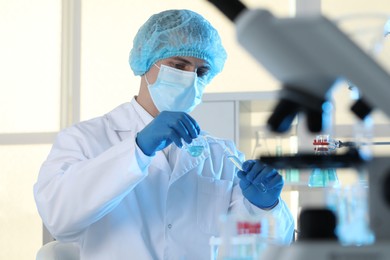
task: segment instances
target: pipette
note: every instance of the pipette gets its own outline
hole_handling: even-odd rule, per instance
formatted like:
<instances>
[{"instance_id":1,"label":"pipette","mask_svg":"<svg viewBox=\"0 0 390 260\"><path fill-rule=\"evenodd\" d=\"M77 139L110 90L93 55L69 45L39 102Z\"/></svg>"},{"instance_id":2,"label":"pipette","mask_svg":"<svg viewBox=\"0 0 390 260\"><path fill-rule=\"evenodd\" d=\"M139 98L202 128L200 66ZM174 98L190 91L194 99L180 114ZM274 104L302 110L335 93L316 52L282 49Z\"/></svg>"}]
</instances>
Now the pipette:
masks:
<instances>
[{"instance_id":1,"label":"pipette","mask_svg":"<svg viewBox=\"0 0 390 260\"><path fill-rule=\"evenodd\" d=\"M314 149L317 152L323 152L321 153L330 152L336 150L336 148L347 147L356 147L364 145L390 145L390 142L371 142L367 143L355 142L351 141L343 142L342 141L329 138L329 136L325 135L320 135L313 141Z\"/></svg>"}]
</instances>

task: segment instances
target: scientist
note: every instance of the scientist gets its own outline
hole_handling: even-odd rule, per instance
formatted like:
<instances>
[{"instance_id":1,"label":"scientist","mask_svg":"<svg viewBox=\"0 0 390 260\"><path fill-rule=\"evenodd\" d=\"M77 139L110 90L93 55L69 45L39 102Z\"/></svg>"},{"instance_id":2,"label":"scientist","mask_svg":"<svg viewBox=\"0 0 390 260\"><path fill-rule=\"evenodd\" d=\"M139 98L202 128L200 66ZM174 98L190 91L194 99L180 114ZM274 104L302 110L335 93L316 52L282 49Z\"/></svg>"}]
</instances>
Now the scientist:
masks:
<instances>
[{"instance_id":1,"label":"scientist","mask_svg":"<svg viewBox=\"0 0 390 260\"><path fill-rule=\"evenodd\" d=\"M208 259L210 255L209 238L219 235L218 223L220 215L235 212L255 214L271 214L277 223L279 240L284 243L292 242L294 224L290 212L280 197L283 181L278 172L256 161L245 161L243 167L244 171L238 171L234 164L223 156L223 151L227 147L243 160L243 155L237 151L231 141L207 138L207 147L200 156L194 157L182 148L182 142L190 143L195 138L204 133L196 122L188 113L200 102L204 88L223 67L226 58L226 54L217 31L200 15L188 10L169 10L154 15L140 28L134 39L129 61L134 74L141 76L139 94L129 102L121 105L103 116L80 123L63 130L58 135L50 153L41 168L37 182L34 186L34 194L38 210L46 227L58 241L75 242L80 248L81 259L95 260L122 259ZM263 193L260 188L261 182L266 185L267 191Z\"/></svg>"}]
</instances>

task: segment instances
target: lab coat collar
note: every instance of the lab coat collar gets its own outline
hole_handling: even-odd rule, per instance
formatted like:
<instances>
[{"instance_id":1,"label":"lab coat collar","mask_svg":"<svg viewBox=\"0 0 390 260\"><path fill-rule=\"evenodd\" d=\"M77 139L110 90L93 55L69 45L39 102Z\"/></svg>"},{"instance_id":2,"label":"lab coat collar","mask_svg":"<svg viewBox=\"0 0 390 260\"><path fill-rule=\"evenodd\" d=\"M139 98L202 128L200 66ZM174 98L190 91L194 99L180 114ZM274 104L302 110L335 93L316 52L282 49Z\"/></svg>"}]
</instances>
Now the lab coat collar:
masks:
<instances>
[{"instance_id":1,"label":"lab coat collar","mask_svg":"<svg viewBox=\"0 0 390 260\"><path fill-rule=\"evenodd\" d=\"M154 117L147 112L136 100L135 97L130 102L136 112L140 118L143 122L145 126L149 124L154 118Z\"/></svg>"},{"instance_id":2,"label":"lab coat collar","mask_svg":"<svg viewBox=\"0 0 390 260\"><path fill-rule=\"evenodd\" d=\"M134 122L140 120L142 121L143 127L151 122L154 118L137 102L134 97L130 102L125 103L119 106L110 112L106 115L108 119L111 128L116 131L134 131L135 126ZM137 116L137 120L134 120L133 116ZM131 112L135 109L135 113Z\"/></svg>"}]
</instances>

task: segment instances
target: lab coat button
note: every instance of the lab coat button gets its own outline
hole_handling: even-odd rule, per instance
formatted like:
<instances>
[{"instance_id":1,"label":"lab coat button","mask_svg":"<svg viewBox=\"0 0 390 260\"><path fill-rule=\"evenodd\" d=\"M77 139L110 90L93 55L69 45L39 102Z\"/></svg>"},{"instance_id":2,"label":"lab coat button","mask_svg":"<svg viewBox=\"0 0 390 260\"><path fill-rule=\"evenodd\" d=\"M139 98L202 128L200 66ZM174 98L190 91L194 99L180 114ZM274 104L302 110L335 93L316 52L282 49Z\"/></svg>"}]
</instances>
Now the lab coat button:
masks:
<instances>
[{"instance_id":1,"label":"lab coat button","mask_svg":"<svg viewBox=\"0 0 390 260\"><path fill-rule=\"evenodd\" d=\"M168 227L170 230L172 228L172 224L168 224L167 228Z\"/></svg>"}]
</instances>

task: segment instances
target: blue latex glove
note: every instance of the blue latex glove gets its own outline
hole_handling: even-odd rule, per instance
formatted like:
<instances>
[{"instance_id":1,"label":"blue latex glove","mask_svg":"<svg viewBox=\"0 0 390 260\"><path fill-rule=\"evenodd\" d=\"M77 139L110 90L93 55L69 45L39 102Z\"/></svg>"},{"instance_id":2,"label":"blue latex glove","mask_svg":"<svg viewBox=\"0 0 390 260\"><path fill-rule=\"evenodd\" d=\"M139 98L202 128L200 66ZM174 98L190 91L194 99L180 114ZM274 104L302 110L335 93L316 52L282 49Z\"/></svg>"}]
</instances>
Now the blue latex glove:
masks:
<instances>
[{"instance_id":1,"label":"blue latex glove","mask_svg":"<svg viewBox=\"0 0 390 260\"><path fill-rule=\"evenodd\" d=\"M242 190L243 195L253 204L262 209L270 209L276 206L279 201L279 197L283 187L284 183L282 176L274 169L262 163L258 160L248 160L243 163L243 171L238 171L237 176L241 179L239 184Z\"/></svg>"},{"instance_id":2,"label":"blue latex glove","mask_svg":"<svg viewBox=\"0 0 390 260\"><path fill-rule=\"evenodd\" d=\"M183 112L179 112L163 111L155 118L142 130L137 134L136 141L137 144L144 154L150 156L154 155L156 151L160 151L168 146L173 142L179 147L182 148L182 143L181 139L188 143L191 143L193 139L197 137L200 132L200 128L196 121L189 115Z\"/></svg>"}]
</instances>

